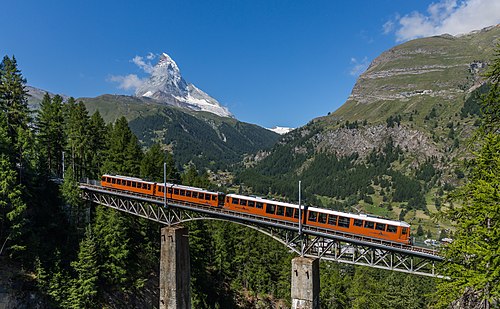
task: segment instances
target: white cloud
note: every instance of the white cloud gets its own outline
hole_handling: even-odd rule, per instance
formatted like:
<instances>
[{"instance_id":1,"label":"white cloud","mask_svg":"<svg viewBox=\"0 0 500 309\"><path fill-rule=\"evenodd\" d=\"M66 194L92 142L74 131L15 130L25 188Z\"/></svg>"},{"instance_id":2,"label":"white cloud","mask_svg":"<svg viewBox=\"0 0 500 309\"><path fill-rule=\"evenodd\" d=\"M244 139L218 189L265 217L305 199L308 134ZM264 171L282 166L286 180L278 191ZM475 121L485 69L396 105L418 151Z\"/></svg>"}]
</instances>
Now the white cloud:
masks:
<instances>
[{"instance_id":1,"label":"white cloud","mask_svg":"<svg viewBox=\"0 0 500 309\"><path fill-rule=\"evenodd\" d=\"M477 30L500 23L500 1L496 0L441 0L428 6L427 11L423 13L416 11L403 16L398 16L393 20L386 22L383 26L384 33L389 33L394 32L398 42L405 41L416 38L443 34L447 33L453 35L464 34L474 30Z\"/></svg>"},{"instance_id":2,"label":"white cloud","mask_svg":"<svg viewBox=\"0 0 500 309\"><path fill-rule=\"evenodd\" d=\"M124 76L116 75L112 75L109 77L109 81L119 83L118 88L126 90L131 90L129 89L135 90L139 87L147 80L146 78L142 79L137 76L138 75L132 74L131 74Z\"/></svg>"},{"instance_id":3,"label":"white cloud","mask_svg":"<svg viewBox=\"0 0 500 309\"><path fill-rule=\"evenodd\" d=\"M349 73L352 76L358 76L362 73L368 68L369 64L368 58L366 57L365 57L360 61L358 61L355 57L351 58L351 64L353 65Z\"/></svg>"},{"instance_id":4,"label":"white cloud","mask_svg":"<svg viewBox=\"0 0 500 309\"><path fill-rule=\"evenodd\" d=\"M154 67L150 61L146 62L145 62L143 57L139 56L135 56L131 61L144 71L147 73L152 73ZM145 58L149 59L150 54Z\"/></svg>"},{"instance_id":5,"label":"white cloud","mask_svg":"<svg viewBox=\"0 0 500 309\"><path fill-rule=\"evenodd\" d=\"M140 78L135 74L129 74L127 75L112 75L108 77L107 81L112 82L119 83L118 88L126 90L135 90L143 84L149 77ZM136 55L133 59L129 60L136 65L142 70L149 75L153 72L154 66L151 61L152 61L159 55L150 52L144 57Z\"/></svg>"}]
</instances>

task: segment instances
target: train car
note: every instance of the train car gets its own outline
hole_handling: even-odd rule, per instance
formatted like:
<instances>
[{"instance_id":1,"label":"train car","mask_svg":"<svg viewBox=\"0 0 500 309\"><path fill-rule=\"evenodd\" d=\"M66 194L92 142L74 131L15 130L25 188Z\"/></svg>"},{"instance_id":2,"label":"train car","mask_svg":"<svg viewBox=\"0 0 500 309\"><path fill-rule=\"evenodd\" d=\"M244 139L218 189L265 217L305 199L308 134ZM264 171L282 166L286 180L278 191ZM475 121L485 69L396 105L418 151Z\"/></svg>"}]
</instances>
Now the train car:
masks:
<instances>
[{"instance_id":1,"label":"train car","mask_svg":"<svg viewBox=\"0 0 500 309\"><path fill-rule=\"evenodd\" d=\"M116 175L110 175L106 174L101 177L101 185L104 187L112 188L116 189L129 191L137 193L145 194L154 195L155 187L155 183L143 180L139 178L131 177Z\"/></svg>"},{"instance_id":2,"label":"train car","mask_svg":"<svg viewBox=\"0 0 500 309\"><path fill-rule=\"evenodd\" d=\"M402 221L397 221L361 214L358 215L354 214L339 212L321 208L309 207L307 213L306 224L344 232L373 238L382 239L395 242L409 244L411 243L410 230L410 225Z\"/></svg>"},{"instance_id":3,"label":"train car","mask_svg":"<svg viewBox=\"0 0 500 309\"><path fill-rule=\"evenodd\" d=\"M303 207L302 219L304 224L342 232L391 241L408 244L411 242L410 233L410 225L405 222L397 221L374 217L362 214L358 215L334 211L326 209L311 207ZM232 194L227 194L225 200L225 207L231 210L253 214L275 219L298 222L299 214L298 204L285 203L261 198Z\"/></svg>"},{"instance_id":4,"label":"train car","mask_svg":"<svg viewBox=\"0 0 500 309\"><path fill-rule=\"evenodd\" d=\"M298 222L299 214L299 210L298 205L271 200L258 197L252 197L235 194L227 194L225 197L225 208L237 211L283 220L295 222ZM303 221L305 224L305 216Z\"/></svg>"},{"instance_id":5,"label":"train car","mask_svg":"<svg viewBox=\"0 0 500 309\"><path fill-rule=\"evenodd\" d=\"M224 194L218 192L214 192L195 187L186 186L174 184L167 183L167 193L166 195L167 199L177 200L187 202L211 206L216 207L223 207L224 199ZM164 197L165 192L163 183L157 183L156 188L155 195L159 197Z\"/></svg>"}]
</instances>

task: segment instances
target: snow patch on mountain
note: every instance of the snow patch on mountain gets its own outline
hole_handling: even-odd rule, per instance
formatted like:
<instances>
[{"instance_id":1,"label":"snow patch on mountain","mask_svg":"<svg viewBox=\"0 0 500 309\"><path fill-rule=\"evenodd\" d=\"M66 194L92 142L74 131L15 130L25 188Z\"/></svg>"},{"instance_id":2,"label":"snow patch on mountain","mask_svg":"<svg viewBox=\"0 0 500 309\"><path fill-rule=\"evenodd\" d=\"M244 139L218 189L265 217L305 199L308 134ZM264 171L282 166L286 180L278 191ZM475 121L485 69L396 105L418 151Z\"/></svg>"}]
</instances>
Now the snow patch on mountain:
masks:
<instances>
[{"instance_id":1,"label":"snow patch on mountain","mask_svg":"<svg viewBox=\"0 0 500 309\"><path fill-rule=\"evenodd\" d=\"M206 111L224 117L234 117L227 108L222 106L218 101L192 84L188 83L184 80L176 63L168 54L164 53L160 56L159 62L151 69L151 77L137 89L135 95L138 97L146 97L151 98L163 103L196 111Z\"/></svg>"},{"instance_id":2,"label":"snow patch on mountain","mask_svg":"<svg viewBox=\"0 0 500 309\"><path fill-rule=\"evenodd\" d=\"M271 131L272 131L281 135L283 135L295 129L296 128L282 127L276 126L272 128L266 128Z\"/></svg>"}]
</instances>

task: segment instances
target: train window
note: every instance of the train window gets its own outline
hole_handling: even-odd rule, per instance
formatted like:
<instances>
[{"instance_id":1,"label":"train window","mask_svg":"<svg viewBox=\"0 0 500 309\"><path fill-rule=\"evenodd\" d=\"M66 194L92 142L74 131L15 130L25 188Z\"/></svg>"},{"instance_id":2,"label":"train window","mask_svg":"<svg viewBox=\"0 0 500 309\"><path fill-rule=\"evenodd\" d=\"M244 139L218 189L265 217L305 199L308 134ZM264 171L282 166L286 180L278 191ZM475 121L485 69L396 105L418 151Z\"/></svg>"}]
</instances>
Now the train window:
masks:
<instances>
[{"instance_id":1,"label":"train window","mask_svg":"<svg viewBox=\"0 0 500 309\"><path fill-rule=\"evenodd\" d=\"M111 178L107 177L106 176L106 180L109 184L111 182Z\"/></svg>"},{"instance_id":2,"label":"train window","mask_svg":"<svg viewBox=\"0 0 500 309\"><path fill-rule=\"evenodd\" d=\"M178 195L179 193L179 189L174 189L174 194Z\"/></svg>"},{"instance_id":3,"label":"train window","mask_svg":"<svg viewBox=\"0 0 500 309\"><path fill-rule=\"evenodd\" d=\"M212 195L212 200L217 200L217 196L216 195Z\"/></svg>"},{"instance_id":4,"label":"train window","mask_svg":"<svg viewBox=\"0 0 500 309\"><path fill-rule=\"evenodd\" d=\"M333 225L333 226L337 225L337 216L335 215L329 215L328 218L328 224Z\"/></svg>"},{"instance_id":5,"label":"train window","mask_svg":"<svg viewBox=\"0 0 500 309\"><path fill-rule=\"evenodd\" d=\"M208 194L205 194L205 200L211 201L210 200L210 196L212 195Z\"/></svg>"},{"instance_id":6,"label":"train window","mask_svg":"<svg viewBox=\"0 0 500 309\"><path fill-rule=\"evenodd\" d=\"M369 221L365 221L364 225L364 229L365 228L373 229L374 227L374 222Z\"/></svg>"},{"instance_id":7,"label":"train window","mask_svg":"<svg viewBox=\"0 0 500 309\"><path fill-rule=\"evenodd\" d=\"M143 189L147 189L147 184L143 183L142 186Z\"/></svg>"},{"instance_id":8,"label":"train window","mask_svg":"<svg viewBox=\"0 0 500 309\"><path fill-rule=\"evenodd\" d=\"M309 221L316 222L317 218L317 212L311 211L309 211L308 218Z\"/></svg>"},{"instance_id":9,"label":"train window","mask_svg":"<svg viewBox=\"0 0 500 309\"><path fill-rule=\"evenodd\" d=\"M186 191L182 189L180 191L180 195L183 196L187 195L186 194Z\"/></svg>"},{"instance_id":10,"label":"train window","mask_svg":"<svg viewBox=\"0 0 500 309\"><path fill-rule=\"evenodd\" d=\"M255 207L255 202L253 201L248 201L248 206L251 207Z\"/></svg>"},{"instance_id":11,"label":"train window","mask_svg":"<svg viewBox=\"0 0 500 309\"><path fill-rule=\"evenodd\" d=\"M264 208L263 207L263 203L259 202L256 202L256 207L260 209Z\"/></svg>"},{"instance_id":12,"label":"train window","mask_svg":"<svg viewBox=\"0 0 500 309\"><path fill-rule=\"evenodd\" d=\"M136 182L132 182L132 187L135 188L137 187Z\"/></svg>"},{"instance_id":13,"label":"train window","mask_svg":"<svg viewBox=\"0 0 500 309\"><path fill-rule=\"evenodd\" d=\"M116 183L116 179L112 178L112 183L115 184Z\"/></svg>"},{"instance_id":14,"label":"train window","mask_svg":"<svg viewBox=\"0 0 500 309\"><path fill-rule=\"evenodd\" d=\"M186 191L186 195L187 197L191 197L192 193L191 191Z\"/></svg>"},{"instance_id":15,"label":"train window","mask_svg":"<svg viewBox=\"0 0 500 309\"><path fill-rule=\"evenodd\" d=\"M327 214L325 213L320 213L318 218L318 222L321 223L325 224L327 219Z\"/></svg>"},{"instance_id":16,"label":"train window","mask_svg":"<svg viewBox=\"0 0 500 309\"><path fill-rule=\"evenodd\" d=\"M277 206L277 210L276 214L282 216L283 216L285 211L285 207L280 205Z\"/></svg>"},{"instance_id":17,"label":"train window","mask_svg":"<svg viewBox=\"0 0 500 309\"><path fill-rule=\"evenodd\" d=\"M232 201L233 204L239 204L239 199L235 198L233 198Z\"/></svg>"},{"instance_id":18,"label":"train window","mask_svg":"<svg viewBox=\"0 0 500 309\"><path fill-rule=\"evenodd\" d=\"M397 231L397 227L392 225L387 225L387 232L394 233L398 232Z\"/></svg>"},{"instance_id":19,"label":"train window","mask_svg":"<svg viewBox=\"0 0 500 309\"><path fill-rule=\"evenodd\" d=\"M294 214L294 218L297 218L298 220L299 216L299 210L297 209L295 209Z\"/></svg>"},{"instance_id":20,"label":"train window","mask_svg":"<svg viewBox=\"0 0 500 309\"><path fill-rule=\"evenodd\" d=\"M350 225L350 218L346 217L344 217L340 216L338 221L338 225L339 227L343 227L348 228Z\"/></svg>"},{"instance_id":21,"label":"train window","mask_svg":"<svg viewBox=\"0 0 500 309\"><path fill-rule=\"evenodd\" d=\"M168 193L171 194L172 194L173 191L172 188L168 188Z\"/></svg>"},{"instance_id":22,"label":"train window","mask_svg":"<svg viewBox=\"0 0 500 309\"><path fill-rule=\"evenodd\" d=\"M376 225L375 229L378 230L385 231L386 225L387 224L380 223L376 223Z\"/></svg>"},{"instance_id":23,"label":"train window","mask_svg":"<svg viewBox=\"0 0 500 309\"><path fill-rule=\"evenodd\" d=\"M120 185L121 185L121 180L119 179L117 179L117 184Z\"/></svg>"},{"instance_id":24,"label":"train window","mask_svg":"<svg viewBox=\"0 0 500 309\"><path fill-rule=\"evenodd\" d=\"M276 206L272 204L266 204L266 213L270 214L274 214L275 212L275 210Z\"/></svg>"},{"instance_id":25,"label":"train window","mask_svg":"<svg viewBox=\"0 0 500 309\"><path fill-rule=\"evenodd\" d=\"M288 217L293 217L294 209L290 207L287 207L285 211L285 216Z\"/></svg>"},{"instance_id":26,"label":"train window","mask_svg":"<svg viewBox=\"0 0 500 309\"><path fill-rule=\"evenodd\" d=\"M402 229L402 234L405 235L407 234L407 229L408 228L404 227Z\"/></svg>"},{"instance_id":27,"label":"train window","mask_svg":"<svg viewBox=\"0 0 500 309\"><path fill-rule=\"evenodd\" d=\"M147 187L148 190L151 190L151 184L148 184Z\"/></svg>"},{"instance_id":28,"label":"train window","mask_svg":"<svg viewBox=\"0 0 500 309\"><path fill-rule=\"evenodd\" d=\"M163 192L163 187L158 186L158 190L159 192Z\"/></svg>"},{"instance_id":29,"label":"train window","mask_svg":"<svg viewBox=\"0 0 500 309\"><path fill-rule=\"evenodd\" d=\"M198 198L198 192L192 192L192 197L194 198Z\"/></svg>"},{"instance_id":30,"label":"train window","mask_svg":"<svg viewBox=\"0 0 500 309\"><path fill-rule=\"evenodd\" d=\"M240 205L245 206L247 205L247 201L242 199L240 201Z\"/></svg>"},{"instance_id":31,"label":"train window","mask_svg":"<svg viewBox=\"0 0 500 309\"><path fill-rule=\"evenodd\" d=\"M354 219L354 221L353 225L355 226L362 227L363 225L363 220L358 219Z\"/></svg>"}]
</instances>

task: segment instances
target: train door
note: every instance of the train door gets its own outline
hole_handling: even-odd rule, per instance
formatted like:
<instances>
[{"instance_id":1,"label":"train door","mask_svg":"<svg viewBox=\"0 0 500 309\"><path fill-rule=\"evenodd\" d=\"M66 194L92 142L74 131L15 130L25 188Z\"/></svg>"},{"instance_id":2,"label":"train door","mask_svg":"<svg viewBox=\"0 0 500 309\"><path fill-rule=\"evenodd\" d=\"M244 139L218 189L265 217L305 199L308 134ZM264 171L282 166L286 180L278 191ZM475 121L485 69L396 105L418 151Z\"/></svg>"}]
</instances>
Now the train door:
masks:
<instances>
[{"instance_id":1,"label":"train door","mask_svg":"<svg viewBox=\"0 0 500 309\"><path fill-rule=\"evenodd\" d=\"M401 227L401 230L400 239L405 242L410 242L411 239L409 237L409 228L405 227Z\"/></svg>"},{"instance_id":2,"label":"train door","mask_svg":"<svg viewBox=\"0 0 500 309\"><path fill-rule=\"evenodd\" d=\"M218 207L224 207L225 194L220 192L218 192L218 197L217 195L218 203Z\"/></svg>"}]
</instances>

